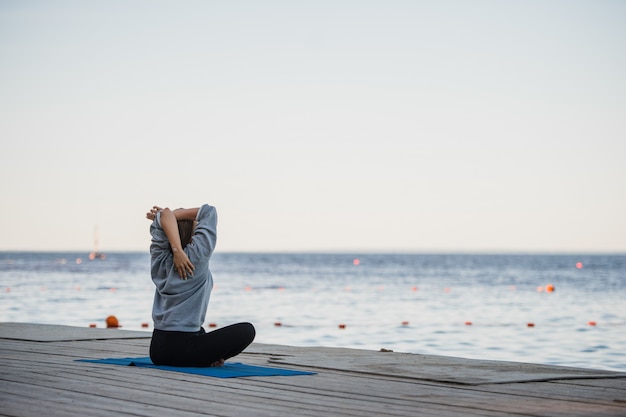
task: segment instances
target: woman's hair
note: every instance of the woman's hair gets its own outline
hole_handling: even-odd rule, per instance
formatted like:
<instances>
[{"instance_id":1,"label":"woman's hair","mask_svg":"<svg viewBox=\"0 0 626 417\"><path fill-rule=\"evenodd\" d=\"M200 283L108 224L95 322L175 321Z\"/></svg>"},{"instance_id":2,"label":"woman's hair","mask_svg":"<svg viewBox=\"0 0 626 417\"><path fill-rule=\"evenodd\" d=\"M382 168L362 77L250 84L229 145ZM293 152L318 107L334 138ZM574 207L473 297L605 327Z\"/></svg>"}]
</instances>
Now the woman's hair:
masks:
<instances>
[{"instance_id":1,"label":"woman's hair","mask_svg":"<svg viewBox=\"0 0 626 417\"><path fill-rule=\"evenodd\" d=\"M189 243L190 243L193 235L194 227L194 220L177 220L178 229L183 250Z\"/></svg>"}]
</instances>

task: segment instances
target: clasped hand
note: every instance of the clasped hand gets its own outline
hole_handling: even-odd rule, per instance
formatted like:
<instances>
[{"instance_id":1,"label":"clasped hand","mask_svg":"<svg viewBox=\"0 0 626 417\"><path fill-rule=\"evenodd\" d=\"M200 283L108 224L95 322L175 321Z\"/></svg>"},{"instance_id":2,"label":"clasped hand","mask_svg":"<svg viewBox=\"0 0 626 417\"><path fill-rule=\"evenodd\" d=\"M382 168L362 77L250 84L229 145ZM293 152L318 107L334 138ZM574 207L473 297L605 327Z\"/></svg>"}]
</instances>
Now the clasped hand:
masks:
<instances>
[{"instance_id":1,"label":"clasped hand","mask_svg":"<svg viewBox=\"0 0 626 417\"><path fill-rule=\"evenodd\" d=\"M154 221L158 212L162 210L162 208L157 206L153 206L150 210L150 211L146 213L146 218L149 220Z\"/></svg>"},{"instance_id":2,"label":"clasped hand","mask_svg":"<svg viewBox=\"0 0 626 417\"><path fill-rule=\"evenodd\" d=\"M184 251L173 250L173 260L174 266L179 274L182 280L186 280L188 277L193 278L193 272L195 268L194 266Z\"/></svg>"},{"instance_id":3,"label":"clasped hand","mask_svg":"<svg viewBox=\"0 0 626 417\"><path fill-rule=\"evenodd\" d=\"M176 219L170 214L169 221L173 222L170 227L163 225L164 229L172 247L173 257L173 264L181 279L185 280L189 277L193 277L193 272L195 268L185 252L180 248L175 247L180 245L180 241L175 223ZM153 221L158 213L163 209L158 206L153 206L146 215L146 219ZM177 243L172 244L172 240Z\"/></svg>"}]
</instances>

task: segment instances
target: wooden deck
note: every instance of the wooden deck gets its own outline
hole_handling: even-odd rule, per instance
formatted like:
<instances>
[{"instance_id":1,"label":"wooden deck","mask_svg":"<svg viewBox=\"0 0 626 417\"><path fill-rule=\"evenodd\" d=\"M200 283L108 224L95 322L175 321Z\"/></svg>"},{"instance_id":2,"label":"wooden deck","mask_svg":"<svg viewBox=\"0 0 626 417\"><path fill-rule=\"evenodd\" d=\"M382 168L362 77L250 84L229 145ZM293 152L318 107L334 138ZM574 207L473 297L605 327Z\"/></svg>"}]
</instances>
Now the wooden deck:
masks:
<instances>
[{"instance_id":1,"label":"wooden deck","mask_svg":"<svg viewBox=\"0 0 626 417\"><path fill-rule=\"evenodd\" d=\"M0 323L0 416L122 416L181 417L205 415L218 416L480 416L626 416L626 374L612 372L505 362L481 361L433 356L332 348L308 348L254 344L236 360L248 364L314 371L316 375L221 379L153 369L75 362L79 358L130 357L147 356L150 333L119 330L11 323Z\"/></svg>"}]
</instances>

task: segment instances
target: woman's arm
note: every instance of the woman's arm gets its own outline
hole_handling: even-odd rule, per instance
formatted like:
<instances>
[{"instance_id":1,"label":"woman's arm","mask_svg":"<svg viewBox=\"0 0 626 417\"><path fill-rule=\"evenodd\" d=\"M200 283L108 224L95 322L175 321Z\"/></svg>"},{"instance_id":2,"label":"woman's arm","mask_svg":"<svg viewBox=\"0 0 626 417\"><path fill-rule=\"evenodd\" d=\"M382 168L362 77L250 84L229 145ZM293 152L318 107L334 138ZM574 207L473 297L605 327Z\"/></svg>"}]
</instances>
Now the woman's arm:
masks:
<instances>
[{"instance_id":1,"label":"woman's arm","mask_svg":"<svg viewBox=\"0 0 626 417\"><path fill-rule=\"evenodd\" d=\"M193 208L187 209L181 208L177 209L172 212L177 220L195 220L199 211L199 207L197 208ZM158 206L154 206L150 211L146 213L146 218L152 221L156 218L156 214L163 209Z\"/></svg>"},{"instance_id":2,"label":"woman's arm","mask_svg":"<svg viewBox=\"0 0 626 417\"><path fill-rule=\"evenodd\" d=\"M167 237L172 248L174 265L182 280L183 279L187 279L187 276L193 276L193 271L195 268L183 250L178 230L177 221L177 216L170 209L166 208L161 210L160 222L161 226ZM191 214L184 210L180 215L187 215ZM188 209L192 211L194 209Z\"/></svg>"},{"instance_id":3,"label":"woman's arm","mask_svg":"<svg viewBox=\"0 0 626 417\"><path fill-rule=\"evenodd\" d=\"M198 214L199 208L190 208L188 209L180 208L173 211L174 217L175 215L176 220L196 220L197 214Z\"/></svg>"},{"instance_id":4,"label":"woman's arm","mask_svg":"<svg viewBox=\"0 0 626 417\"><path fill-rule=\"evenodd\" d=\"M194 230L192 241L192 245L190 245L190 250L186 249L188 256L196 262L208 262L216 246L217 230L217 213L215 208L207 204L203 204L198 210Z\"/></svg>"}]
</instances>

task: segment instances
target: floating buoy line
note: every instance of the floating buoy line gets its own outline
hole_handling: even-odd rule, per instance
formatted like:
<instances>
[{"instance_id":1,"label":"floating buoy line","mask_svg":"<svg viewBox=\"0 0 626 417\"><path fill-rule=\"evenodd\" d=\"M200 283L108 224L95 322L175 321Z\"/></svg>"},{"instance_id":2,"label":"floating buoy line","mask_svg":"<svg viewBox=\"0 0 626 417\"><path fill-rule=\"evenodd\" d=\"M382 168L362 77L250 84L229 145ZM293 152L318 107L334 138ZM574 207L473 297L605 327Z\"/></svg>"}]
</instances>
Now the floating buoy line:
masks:
<instances>
[{"instance_id":1,"label":"floating buoy line","mask_svg":"<svg viewBox=\"0 0 626 417\"><path fill-rule=\"evenodd\" d=\"M116 316L110 314L104 321L104 327L109 328L121 328L122 326ZM533 322L528 322L524 323L519 323L520 326L524 325L529 328L542 327L552 327L549 323L538 326ZM395 324L400 327L405 327L420 328L420 325L415 325L411 326L409 321L405 320ZM274 327L299 327L296 325L284 324L282 321L275 321L273 324ZM504 323L506 324L487 325L482 327L510 327L516 325L512 323ZM346 322L337 323L337 329L344 330L350 327ZM203 326L205 327L214 329L220 327L216 322L211 322ZM585 323L587 326L594 327L598 326L597 320L590 320ZM468 327L473 326L475 323L471 321L466 321L463 323L456 323L459 325L463 325ZM140 325L141 328L149 328L152 326L147 322L142 322ZM98 327L97 323L90 323L89 328L96 328ZM363 325L356 324L352 327L363 327ZM614 323L610 325L616 325ZM480 323L479 325L476 327L480 327Z\"/></svg>"}]
</instances>

